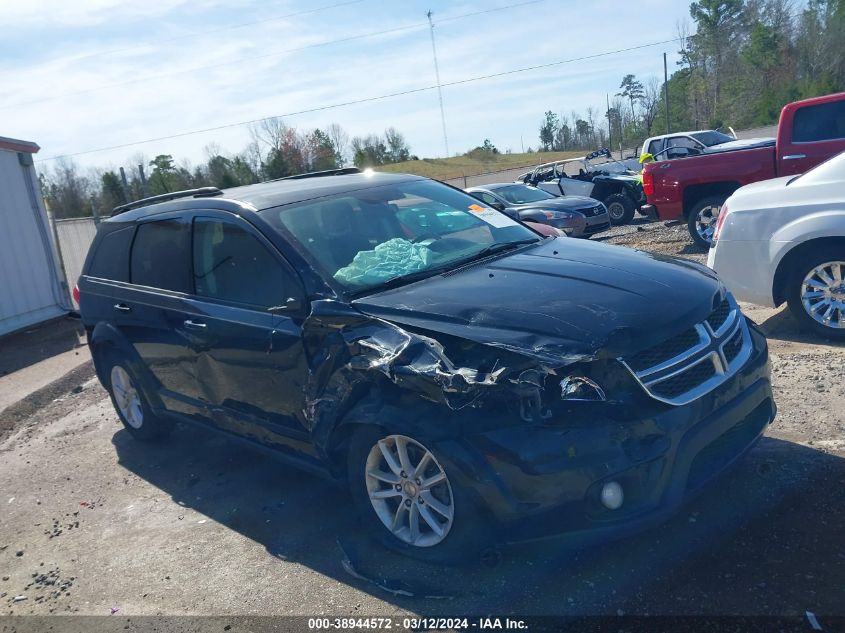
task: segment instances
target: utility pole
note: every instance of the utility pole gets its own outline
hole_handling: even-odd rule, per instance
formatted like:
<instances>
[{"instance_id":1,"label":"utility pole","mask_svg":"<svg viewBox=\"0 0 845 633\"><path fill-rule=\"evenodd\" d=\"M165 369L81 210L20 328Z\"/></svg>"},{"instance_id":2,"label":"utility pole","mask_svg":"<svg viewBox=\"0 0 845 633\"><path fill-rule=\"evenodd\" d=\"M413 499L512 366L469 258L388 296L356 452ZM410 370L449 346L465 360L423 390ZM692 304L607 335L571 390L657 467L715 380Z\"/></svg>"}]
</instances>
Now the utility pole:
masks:
<instances>
[{"instance_id":1,"label":"utility pole","mask_svg":"<svg viewBox=\"0 0 845 633\"><path fill-rule=\"evenodd\" d=\"M664 61L664 95L665 101L666 123L666 133L671 134L670 125L669 98L668 74L667 55L664 51L663 55Z\"/></svg>"},{"instance_id":2,"label":"utility pole","mask_svg":"<svg viewBox=\"0 0 845 633\"><path fill-rule=\"evenodd\" d=\"M611 148L613 147L612 140L612 122L610 110L609 99L609 94L606 93L606 102L607 106L606 117L608 121L608 147Z\"/></svg>"},{"instance_id":3,"label":"utility pole","mask_svg":"<svg viewBox=\"0 0 845 633\"><path fill-rule=\"evenodd\" d=\"M138 165L139 172L141 185L142 195L144 197L148 197L149 193L143 163Z\"/></svg>"},{"instance_id":4,"label":"utility pole","mask_svg":"<svg viewBox=\"0 0 845 633\"><path fill-rule=\"evenodd\" d=\"M441 116L446 157L450 157L447 134L445 115L439 71L435 42L434 27L432 17L433 13L430 9L426 14L430 24L430 31L436 79Z\"/></svg>"},{"instance_id":5,"label":"utility pole","mask_svg":"<svg viewBox=\"0 0 845 633\"><path fill-rule=\"evenodd\" d=\"M128 202L130 201L130 193L126 175L124 168L120 166L119 171L125 200Z\"/></svg>"}]
</instances>

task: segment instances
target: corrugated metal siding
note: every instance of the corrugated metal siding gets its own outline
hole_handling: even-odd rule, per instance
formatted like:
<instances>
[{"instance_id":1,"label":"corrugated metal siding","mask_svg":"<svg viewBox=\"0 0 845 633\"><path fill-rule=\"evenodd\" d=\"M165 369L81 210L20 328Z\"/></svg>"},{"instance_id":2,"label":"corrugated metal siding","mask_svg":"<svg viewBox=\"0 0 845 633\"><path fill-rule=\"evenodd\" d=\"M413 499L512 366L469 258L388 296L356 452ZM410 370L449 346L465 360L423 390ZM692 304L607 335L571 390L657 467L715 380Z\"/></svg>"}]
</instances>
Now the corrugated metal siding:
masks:
<instances>
[{"instance_id":1,"label":"corrugated metal siding","mask_svg":"<svg viewBox=\"0 0 845 633\"><path fill-rule=\"evenodd\" d=\"M63 261L68 288L72 288L77 284L87 253L96 234L96 226L93 218L79 218L75 219L64 219L55 221L57 238Z\"/></svg>"},{"instance_id":2,"label":"corrugated metal siding","mask_svg":"<svg viewBox=\"0 0 845 633\"><path fill-rule=\"evenodd\" d=\"M0 335L60 315L65 312L58 304L60 300L56 287L57 282L55 269L51 267L54 255L45 247L39 227L41 221L46 228L47 222L41 208L37 216L27 189L26 177L32 177L31 167L26 173L19 162L17 153L0 150Z\"/></svg>"}]
</instances>

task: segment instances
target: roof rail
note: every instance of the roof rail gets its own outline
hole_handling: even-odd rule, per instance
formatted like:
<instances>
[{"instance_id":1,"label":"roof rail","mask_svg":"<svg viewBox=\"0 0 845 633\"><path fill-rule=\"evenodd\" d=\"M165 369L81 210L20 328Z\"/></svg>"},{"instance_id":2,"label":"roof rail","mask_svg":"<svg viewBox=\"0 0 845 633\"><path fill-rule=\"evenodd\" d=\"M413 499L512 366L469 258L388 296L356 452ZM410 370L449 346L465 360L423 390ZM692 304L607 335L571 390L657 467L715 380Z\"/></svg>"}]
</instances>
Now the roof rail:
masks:
<instances>
[{"instance_id":1,"label":"roof rail","mask_svg":"<svg viewBox=\"0 0 845 633\"><path fill-rule=\"evenodd\" d=\"M115 207L110 216L114 216L133 209L149 205L181 198L190 197L210 197L222 195L222 191L216 187L201 187L203 188L192 189L166 193L145 198Z\"/></svg>"},{"instance_id":2,"label":"roof rail","mask_svg":"<svg viewBox=\"0 0 845 633\"><path fill-rule=\"evenodd\" d=\"M360 169L356 167L347 167L345 168L340 168L320 171L303 173L276 179L273 181L284 180L291 180L330 176L352 174L361 173Z\"/></svg>"}]
</instances>

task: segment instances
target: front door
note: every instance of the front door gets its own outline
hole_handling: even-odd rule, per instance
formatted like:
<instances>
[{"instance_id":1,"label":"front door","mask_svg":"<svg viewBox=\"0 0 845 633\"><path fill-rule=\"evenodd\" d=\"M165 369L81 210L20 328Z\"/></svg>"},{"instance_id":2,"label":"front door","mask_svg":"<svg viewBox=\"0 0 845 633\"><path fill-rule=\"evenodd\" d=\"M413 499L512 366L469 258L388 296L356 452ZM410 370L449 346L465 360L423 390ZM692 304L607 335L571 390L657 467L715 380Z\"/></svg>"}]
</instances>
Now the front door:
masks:
<instances>
[{"instance_id":1,"label":"front door","mask_svg":"<svg viewBox=\"0 0 845 633\"><path fill-rule=\"evenodd\" d=\"M307 366L301 339L301 326L304 315L303 291L298 277L269 243L249 224L241 220L210 212L192 218L193 244L192 252L194 296L188 303L198 340L196 372L203 392L209 404L215 425L267 444L281 444L303 452L311 452L308 434L299 422L303 408Z\"/></svg>"}]
</instances>

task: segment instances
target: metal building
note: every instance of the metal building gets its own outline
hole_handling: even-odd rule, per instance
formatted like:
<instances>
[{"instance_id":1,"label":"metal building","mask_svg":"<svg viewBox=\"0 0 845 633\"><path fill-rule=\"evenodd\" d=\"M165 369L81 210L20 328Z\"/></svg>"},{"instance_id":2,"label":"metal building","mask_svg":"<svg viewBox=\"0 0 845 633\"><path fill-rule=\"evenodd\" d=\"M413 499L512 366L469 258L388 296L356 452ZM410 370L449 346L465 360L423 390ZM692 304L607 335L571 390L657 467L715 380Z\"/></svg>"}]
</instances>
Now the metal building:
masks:
<instances>
[{"instance_id":1,"label":"metal building","mask_svg":"<svg viewBox=\"0 0 845 633\"><path fill-rule=\"evenodd\" d=\"M71 310L71 303L47 214L40 191L39 183L33 163L33 155L41 149L36 143L0 137L0 336L67 313Z\"/></svg>"}]
</instances>

